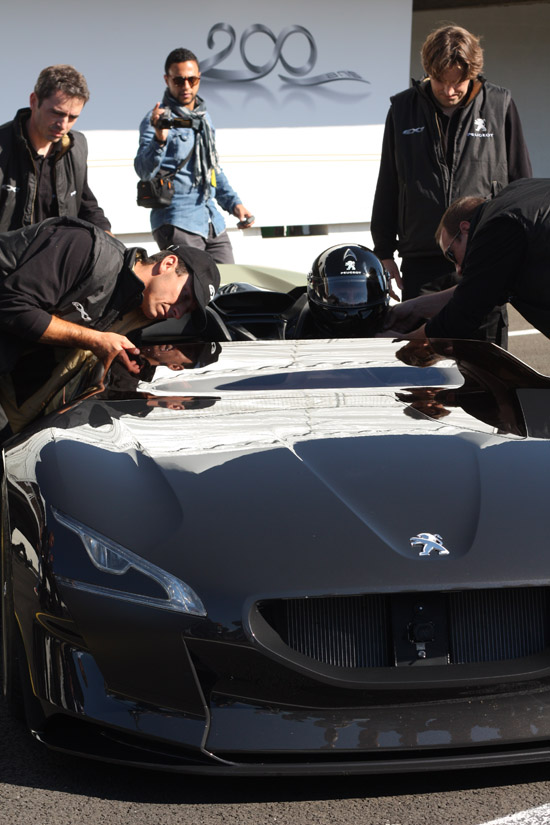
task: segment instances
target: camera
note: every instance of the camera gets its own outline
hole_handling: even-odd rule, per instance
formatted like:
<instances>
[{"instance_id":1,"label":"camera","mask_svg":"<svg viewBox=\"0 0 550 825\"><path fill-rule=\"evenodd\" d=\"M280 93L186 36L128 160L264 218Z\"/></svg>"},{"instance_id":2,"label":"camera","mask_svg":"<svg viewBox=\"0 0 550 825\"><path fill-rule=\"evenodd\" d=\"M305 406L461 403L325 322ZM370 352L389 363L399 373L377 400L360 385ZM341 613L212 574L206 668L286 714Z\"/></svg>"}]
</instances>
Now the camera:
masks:
<instances>
[{"instance_id":1,"label":"camera","mask_svg":"<svg viewBox=\"0 0 550 825\"><path fill-rule=\"evenodd\" d=\"M183 128L182 127L187 128L191 126L191 120L181 117L176 116L172 117L169 117L165 115L161 115L154 126L158 129Z\"/></svg>"}]
</instances>

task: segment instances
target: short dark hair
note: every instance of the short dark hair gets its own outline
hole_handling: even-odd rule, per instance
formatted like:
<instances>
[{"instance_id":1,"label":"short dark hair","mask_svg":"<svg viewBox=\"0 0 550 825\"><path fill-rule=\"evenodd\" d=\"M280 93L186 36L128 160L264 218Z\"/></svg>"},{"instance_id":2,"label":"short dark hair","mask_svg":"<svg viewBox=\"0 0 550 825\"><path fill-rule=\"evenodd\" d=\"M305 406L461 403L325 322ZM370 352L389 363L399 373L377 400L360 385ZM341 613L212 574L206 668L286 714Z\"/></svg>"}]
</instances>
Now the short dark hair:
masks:
<instances>
[{"instance_id":1,"label":"short dark hair","mask_svg":"<svg viewBox=\"0 0 550 825\"><path fill-rule=\"evenodd\" d=\"M433 31L426 39L421 50L422 65L427 76L439 80L447 70L457 67L462 72L462 81L473 79L479 75L483 67L483 51L480 45L480 39L464 28L453 25L447 25Z\"/></svg>"},{"instance_id":2,"label":"short dark hair","mask_svg":"<svg viewBox=\"0 0 550 825\"><path fill-rule=\"evenodd\" d=\"M151 265L160 262L173 253L169 250L162 250L151 255L148 254L145 250L141 250L138 258L143 265ZM190 273L184 262L178 257L178 264L176 267L176 273L182 275Z\"/></svg>"},{"instance_id":3,"label":"short dark hair","mask_svg":"<svg viewBox=\"0 0 550 825\"><path fill-rule=\"evenodd\" d=\"M192 61L196 63L200 70L199 62L195 54L188 49L182 47L172 50L166 59L165 64L165 74L168 74L169 69L172 64L177 63Z\"/></svg>"},{"instance_id":4,"label":"short dark hair","mask_svg":"<svg viewBox=\"0 0 550 825\"><path fill-rule=\"evenodd\" d=\"M78 98L82 100L86 103L89 99L90 95L86 80L83 75L72 66L64 64L59 64L47 67L41 71L34 87L34 91L40 107L44 100L59 91L72 98Z\"/></svg>"},{"instance_id":5,"label":"short dark hair","mask_svg":"<svg viewBox=\"0 0 550 825\"><path fill-rule=\"evenodd\" d=\"M447 209L443 215L437 228L435 235L436 243L440 243L443 229L451 236L458 234L461 221L470 221L477 208L487 199L477 196L464 196L454 201Z\"/></svg>"}]
</instances>

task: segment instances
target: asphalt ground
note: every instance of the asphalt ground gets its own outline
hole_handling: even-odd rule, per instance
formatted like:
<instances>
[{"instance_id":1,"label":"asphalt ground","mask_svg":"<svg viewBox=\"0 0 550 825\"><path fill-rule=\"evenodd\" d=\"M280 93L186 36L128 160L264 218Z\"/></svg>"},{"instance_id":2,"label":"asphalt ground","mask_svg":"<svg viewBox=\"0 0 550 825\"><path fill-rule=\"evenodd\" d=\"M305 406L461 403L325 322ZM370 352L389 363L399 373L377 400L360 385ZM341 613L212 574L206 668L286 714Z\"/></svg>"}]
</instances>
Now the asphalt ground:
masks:
<instances>
[{"instance_id":1,"label":"asphalt ground","mask_svg":"<svg viewBox=\"0 0 550 825\"><path fill-rule=\"evenodd\" d=\"M538 371L546 375L550 375L550 340L531 326L510 305L508 309L509 319L509 351L514 355Z\"/></svg>"},{"instance_id":2,"label":"asphalt ground","mask_svg":"<svg viewBox=\"0 0 550 825\"><path fill-rule=\"evenodd\" d=\"M498 825L547 825L550 814L550 764L516 766L491 769L376 776L240 778L199 777L151 772L95 762L50 751L32 739L19 723L9 717L4 704L0 701L0 825L198 825L378 825L488 825L498 818Z\"/></svg>"}]
</instances>

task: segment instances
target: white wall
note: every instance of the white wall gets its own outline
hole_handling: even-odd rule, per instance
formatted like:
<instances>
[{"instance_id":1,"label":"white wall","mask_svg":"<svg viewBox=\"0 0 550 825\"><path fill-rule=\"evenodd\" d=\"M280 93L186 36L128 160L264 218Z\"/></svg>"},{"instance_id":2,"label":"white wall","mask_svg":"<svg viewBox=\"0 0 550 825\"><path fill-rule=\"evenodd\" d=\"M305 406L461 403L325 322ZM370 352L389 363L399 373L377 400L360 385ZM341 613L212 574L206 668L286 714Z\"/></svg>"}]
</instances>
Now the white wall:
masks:
<instances>
[{"instance_id":1,"label":"white wall","mask_svg":"<svg viewBox=\"0 0 550 825\"><path fill-rule=\"evenodd\" d=\"M417 79L423 75L419 54L423 41L429 32L441 25L450 22L464 27L482 38L485 62L484 73L487 79L510 90L519 111L532 161L534 175L538 177L550 177L550 154L547 149L550 132L550 110L547 87L550 74L550 4L523 2L519 4L473 8L459 8L446 11L416 12L413 16L411 57L411 76Z\"/></svg>"},{"instance_id":2,"label":"white wall","mask_svg":"<svg viewBox=\"0 0 550 825\"><path fill-rule=\"evenodd\" d=\"M40 0L29 0L25 3L8 3L2 11L3 31L11 34L3 38L0 60L3 84L0 105L4 121L12 117L15 110L26 103L39 70L52 63L71 63L86 75L92 96L78 123L83 130L131 130L137 128L143 115L163 95L164 60L171 49L184 45L196 52L204 72L201 86L217 128L274 128L370 124L384 121L387 97L408 75L412 0L345 0L324 6L313 0L259 1L253 4L245 0L215 0L191 4L171 0L155 5L146 0L134 0L131 5L115 0L52 0L47 9ZM206 64L231 46L231 33L213 30L220 23L234 32L235 44L209 71ZM332 73L357 77L310 85L315 76ZM249 69L246 62L268 67L264 73ZM264 27L262 31L250 32L253 25ZM393 55L388 61L388 46L391 42ZM211 78L212 69L223 76Z\"/></svg>"},{"instance_id":3,"label":"white wall","mask_svg":"<svg viewBox=\"0 0 550 825\"><path fill-rule=\"evenodd\" d=\"M265 65L280 49L292 68L306 65L315 47L316 64L299 77L287 72L279 59L263 78L235 83L206 77L200 85L216 126L222 165L247 206L255 212L260 226L329 223L330 236L262 240L258 227L245 232L235 229L236 220L228 216L228 225L238 261L307 270L314 255L331 243L350 239L370 243L369 224L383 125L391 94L408 86L410 77L422 75L418 53L427 32L449 19L483 36L486 77L511 89L520 112L536 175L550 177L550 158L546 149L550 118L546 87L549 70L550 5L542 2L452 10L452 17L438 12L412 12L412 0L342 0L337 4L320 5L316 0L260 2L214 0L190 7L175 0L165 0L155 21L153 7L145 0L134 0L133 6L110 0L54 0L47 8L37 0L23 4L10 3L2 12L4 32L25 32L24 50L19 37L5 37L0 55L3 82L0 121L10 120L18 108L25 105L40 69L52 63L70 62L86 75L92 95L77 125L89 137L90 182L118 234L126 243L144 243L155 249L149 233L149 212L136 206L133 159L137 146L139 120L163 93L163 62L170 49L183 45L192 48L204 62L230 42L229 34L218 32L209 46L208 33L220 21L234 28L236 42L232 52L213 69L246 74L246 65L238 44L253 23L260 23L272 32L251 34L242 46L247 61ZM280 75L305 81L320 74L352 72L369 83L348 79L304 87L281 80ZM277 46L273 40L292 24L305 27L311 39L297 31Z\"/></svg>"},{"instance_id":4,"label":"white wall","mask_svg":"<svg viewBox=\"0 0 550 825\"><path fill-rule=\"evenodd\" d=\"M256 217L257 225L245 231L236 229L237 219L225 215L237 262L258 263L307 271L315 255L331 244L351 240L369 245L371 241L368 230L373 194L377 176L383 123L371 126L348 126L343 130L332 127L234 130L217 130L217 143L224 170L232 184ZM89 144L89 182L113 224L113 231L127 244L145 244L152 250L157 248L149 237L149 211L135 205L136 178L132 161L138 144L138 131L86 131ZM298 238L262 239L260 226L327 224L330 228L329 236Z\"/></svg>"},{"instance_id":5,"label":"white wall","mask_svg":"<svg viewBox=\"0 0 550 825\"><path fill-rule=\"evenodd\" d=\"M378 166L383 126L390 94L408 84L412 0L342 0L337 4L320 5L316 0L260 2L214 0L191 7L176 0L167 0L156 8L144 0L136 0L131 6L106 0L54 0L47 9L37 0L25 4L12 4L3 11L4 31L26 32L25 61L17 38L6 38L0 53L0 67L4 79L0 119L6 121L25 104L39 71L46 65L65 62L75 65L87 78L92 96L76 126L86 133L89 143L89 175L92 188L113 224L113 231L127 243L150 242L148 210L135 206L136 175L133 169L140 120L164 93L164 60L171 49L183 45L195 51L203 67L201 90L214 121L223 169L246 205L255 213L258 226L329 224L330 236L262 240L258 228L240 232L233 217L226 218L238 261L307 270L314 256L331 243L351 239L370 243L368 225ZM211 68L223 76L209 77L208 61L231 43L231 26L236 40L231 52ZM226 30L209 35L220 22ZM250 65L268 67L263 72L250 69ZM259 24L264 30L252 32L252 25ZM257 79L234 80L235 75Z\"/></svg>"}]
</instances>

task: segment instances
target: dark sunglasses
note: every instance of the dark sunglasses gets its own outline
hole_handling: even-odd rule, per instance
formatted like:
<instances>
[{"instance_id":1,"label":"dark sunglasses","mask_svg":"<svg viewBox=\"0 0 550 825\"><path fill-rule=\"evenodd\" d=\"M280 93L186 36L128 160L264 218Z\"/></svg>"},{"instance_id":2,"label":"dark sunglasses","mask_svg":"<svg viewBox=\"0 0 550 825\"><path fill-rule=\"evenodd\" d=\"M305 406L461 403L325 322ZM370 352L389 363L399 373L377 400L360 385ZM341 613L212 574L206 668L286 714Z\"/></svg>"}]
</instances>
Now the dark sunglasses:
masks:
<instances>
[{"instance_id":1,"label":"dark sunglasses","mask_svg":"<svg viewBox=\"0 0 550 825\"><path fill-rule=\"evenodd\" d=\"M443 253L445 258L451 262L456 265L457 264L457 260L455 255L451 248L456 241L458 240L462 233L460 229L458 231L452 239L450 243Z\"/></svg>"},{"instance_id":2,"label":"dark sunglasses","mask_svg":"<svg viewBox=\"0 0 550 825\"><path fill-rule=\"evenodd\" d=\"M169 76L169 79L178 87L183 87L187 82L191 88L195 87L199 83L200 75L198 76L183 77L181 76Z\"/></svg>"}]
</instances>

